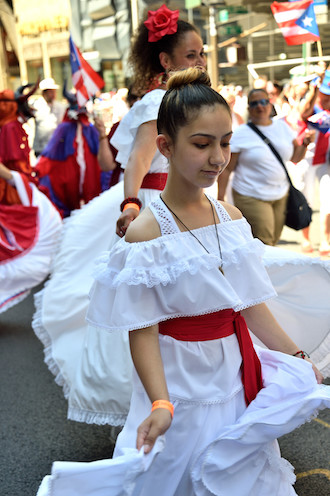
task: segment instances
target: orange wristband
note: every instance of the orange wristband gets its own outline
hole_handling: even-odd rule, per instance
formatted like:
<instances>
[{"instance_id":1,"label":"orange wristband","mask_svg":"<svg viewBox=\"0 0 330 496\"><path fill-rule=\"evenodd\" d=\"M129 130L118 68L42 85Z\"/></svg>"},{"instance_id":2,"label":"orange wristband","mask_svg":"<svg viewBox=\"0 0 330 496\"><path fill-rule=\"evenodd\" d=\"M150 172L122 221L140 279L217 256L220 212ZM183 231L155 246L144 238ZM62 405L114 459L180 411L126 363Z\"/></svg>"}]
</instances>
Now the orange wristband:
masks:
<instances>
[{"instance_id":1,"label":"orange wristband","mask_svg":"<svg viewBox=\"0 0 330 496\"><path fill-rule=\"evenodd\" d=\"M169 401L165 400L157 400L152 403L152 407L151 411L161 408L167 409L171 413L171 417L173 418L174 412L174 408L173 404Z\"/></svg>"},{"instance_id":2,"label":"orange wristband","mask_svg":"<svg viewBox=\"0 0 330 496\"><path fill-rule=\"evenodd\" d=\"M123 208L123 213L126 209L131 208L133 208L138 210L139 211L140 211L140 207L135 203L127 203Z\"/></svg>"}]
</instances>

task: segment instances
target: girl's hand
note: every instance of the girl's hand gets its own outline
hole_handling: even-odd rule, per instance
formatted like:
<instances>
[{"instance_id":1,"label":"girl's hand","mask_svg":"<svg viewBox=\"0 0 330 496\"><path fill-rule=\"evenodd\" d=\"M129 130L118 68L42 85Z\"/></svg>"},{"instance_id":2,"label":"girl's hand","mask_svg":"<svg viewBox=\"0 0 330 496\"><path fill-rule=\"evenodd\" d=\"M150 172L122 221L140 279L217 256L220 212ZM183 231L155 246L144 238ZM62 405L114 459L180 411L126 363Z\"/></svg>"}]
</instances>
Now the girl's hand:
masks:
<instances>
[{"instance_id":1,"label":"girl's hand","mask_svg":"<svg viewBox=\"0 0 330 496\"><path fill-rule=\"evenodd\" d=\"M127 208L120 216L117 221L117 223L116 234L121 237L125 236L126 231L129 225L139 214L139 210L134 208Z\"/></svg>"},{"instance_id":2,"label":"girl's hand","mask_svg":"<svg viewBox=\"0 0 330 496\"><path fill-rule=\"evenodd\" d=\"M96 128L99 133L100 136L103 136L107 134L106 131L104 123L102 119L98 117L95 117L94 120L94 124Z\"/></svg>"},{"instance_id":3,"label":"girl's hand","mask_svg":"<svg viewBox=\"0 0 330 496\"><path fill-rule=\"evenodd\" d=\"M171 413L167 409L160 408L153 411L142 423L139 427L137 431L137 439L136 446L139 451L144 445L144 452L145 454L149 453L152 449L158 436L164 434L170 426L172 421Z\"/></svg>"},{"instance_id":4,"label":"girl's hand","mask_svg":"<svg viewBox=\"0 0 330 496\"><path fill-rule=\"evenodd\" d=\"M305 357L305 360L310 362L312 365L315 376L318 384L322 384L322 383L324 379L323 375L321 373L314 364L309 358Z\"/></svg>"}]
</instances>

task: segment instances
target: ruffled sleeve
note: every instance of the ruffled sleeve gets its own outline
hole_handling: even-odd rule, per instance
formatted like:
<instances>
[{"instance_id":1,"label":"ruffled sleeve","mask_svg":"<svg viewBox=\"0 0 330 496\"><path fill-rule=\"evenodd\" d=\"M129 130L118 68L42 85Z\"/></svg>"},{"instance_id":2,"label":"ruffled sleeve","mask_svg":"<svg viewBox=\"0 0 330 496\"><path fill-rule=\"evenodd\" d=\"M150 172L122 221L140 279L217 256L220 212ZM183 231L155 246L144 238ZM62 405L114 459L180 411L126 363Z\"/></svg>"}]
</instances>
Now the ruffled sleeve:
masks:
<instances>
[{"instance_id":1,"label":"ruffled sleeve","mask_svg":"<svg viewBox=\"0 0 330 496\"><path fill-rule=\"evenodd\" d=\"M142 124L150 121L157 120L159 107L165 92L164 90L157 89L146 94L141 100L136 102L130 111L124 116L110 141L111 143L118 151L116 159L124 169L130 155L136 134L139 127Z\"/></svg>"},{"instance_id":2,"label":"ruffled sleeve","mask_svg":"<svg viewBox=\"0 0 330 496\"><path fill-rule=\"evenodd\" d=\"M237 311L262 302L276 295L262 262L264 246L260 241L252 238L245 220L241 220L226 223L221 226L221 236L223 248L224 268L225 276L219 271L220 259L218 254L208 253L193 241L189 232L168 235L146 242L129 244L123 240L119 241L111 251L104 254L97 262L95 270L95 282L91 291L87 320L94 325L105 328L111 331L140 329L171 318L206 314L231 307ZM205 244L209 241L214 244L214 231L207 227L199 230ZM233 241L236 246L229 248Z\"/></svg>"}]
</instances>

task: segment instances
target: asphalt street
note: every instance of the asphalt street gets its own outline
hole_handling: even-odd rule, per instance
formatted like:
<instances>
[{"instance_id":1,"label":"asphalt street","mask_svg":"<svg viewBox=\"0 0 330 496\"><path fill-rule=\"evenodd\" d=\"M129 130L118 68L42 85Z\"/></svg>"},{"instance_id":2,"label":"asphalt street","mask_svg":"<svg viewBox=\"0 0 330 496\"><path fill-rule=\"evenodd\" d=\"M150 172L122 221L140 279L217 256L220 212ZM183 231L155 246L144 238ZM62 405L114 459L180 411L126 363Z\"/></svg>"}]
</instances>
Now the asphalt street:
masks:
<instances>
[{"instance_id":1,"label":"asphalt street","mask_svg":"<svg viewBox=\"0 0 330 496\"><path fill-rule=\"evenodd\" d=\"M1 396L0 419L1 438L0 461L0 496L35 496L40 482L45 475L50 473L52 462L56 460L89 461L111 457L113 449L109 426L96 426L73 422L66 419L67 404L60 387L55 384L54 379L44 362L43 348L30 326L34 309L32 292L29 297L16 306L4 313L0 314L0 372L1 376L0 389ZM323 410L318 417L280 440L282 454L295 468L297 479L295 488L298 496L330 496L330 410ZM279 246L296 251L300 251L300 233L285 229ZM317 249L317 230L315 226L315 245Z\"/></svg>"}]
</instances>

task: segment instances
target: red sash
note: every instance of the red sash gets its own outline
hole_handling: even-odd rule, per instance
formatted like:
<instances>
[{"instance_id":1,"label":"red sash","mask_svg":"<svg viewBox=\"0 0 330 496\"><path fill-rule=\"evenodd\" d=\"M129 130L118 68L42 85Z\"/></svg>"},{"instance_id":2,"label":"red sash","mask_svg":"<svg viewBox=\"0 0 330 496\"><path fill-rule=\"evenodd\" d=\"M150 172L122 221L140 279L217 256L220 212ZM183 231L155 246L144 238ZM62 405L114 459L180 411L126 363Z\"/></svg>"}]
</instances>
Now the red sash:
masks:
<instances>
[{"instance_id":1,"label":"red sash","mask_svg":"<svg viewBox=\"0 0 330 496\"><path fill-rule=\"evenodd\" d=\"M166 173L148 173L144 178L141 185L141 188L148 189L154 189L162 191L165 187L168 174Z\"/></svg>"},{"instance_id":2,"label":"red sash","mask_svg":"<svg viewBox=\"0 0 330 496\"><path fill-rule=\"evenodd\" d=\"M185 341L204 341L222 338L236 333L242 357L241 373L245 394L245 400L247 405L254 399L263 386L262 381L261 365L258 357L254 349L253 345L245 320L239 312L235 312L233 309L229 309L209 314L191 317L181 317L165 321L159 323L159 332L164 335L168 335L178 340Z\"/></svg>"}]
</instances>

